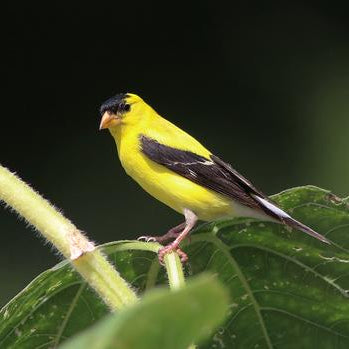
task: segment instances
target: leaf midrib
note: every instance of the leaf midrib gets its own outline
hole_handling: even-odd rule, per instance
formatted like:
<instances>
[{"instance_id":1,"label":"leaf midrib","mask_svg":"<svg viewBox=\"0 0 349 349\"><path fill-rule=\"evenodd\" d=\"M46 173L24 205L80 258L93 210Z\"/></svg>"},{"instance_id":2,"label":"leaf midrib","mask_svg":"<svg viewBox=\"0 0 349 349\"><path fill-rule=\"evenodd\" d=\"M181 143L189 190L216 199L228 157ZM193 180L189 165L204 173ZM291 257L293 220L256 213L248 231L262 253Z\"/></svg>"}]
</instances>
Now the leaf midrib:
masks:
<instances>
[{"instance_id":1,"label":"leaf midrib","mask_svg":"<svg viewBox=\"0 0 349 349\"><path fill-rule=\"evenodd\" d=\"M195 242L204 241L213 243L217 247L222 250L222 251L226 256L231 265L233 266L236 271L236 274L240 280L241 284L245 289L249 297L250 297L251 303L255 311L261 327L264 338L269 349L274 349L272 344L266 327L261 313L261 309L243 273L238 264L232 255L231 255L229 247L216 237L210 234L199 234L195 236ZM194 236L192 239L194 243Z\"/></svg>"},{"instance_id":2,"label":"leaf midrib","mask_svg":"<svg viewBox=\"0 0 349 349\"><path fill-rule=\"evenodd\" d=\"M211 242L218 248L220 248L234 267L239 278L243 286L250 297L253 306L259 319L262 330L269 348L273 348L262 316L260 311L276 311L281 312L315 326L335 335L341 336L343 338L349 338L342 334L327 327L281 309L270 307L261 307L253 296L254 294L240 268L233 256L231 255L230 251L234 249L247 247L259 249L266 252L271 253L287 260L312 273L316 276L320 278L326 283L341 293L344 297L348 298L348 294L338 284L331 282L321 274L305 264L289 256L260 245L250 244L237 244L231 247L227 245L218 238L210 233L203 233L192 236L192 243L199 242Z\"/></svg>"}]
</instances>

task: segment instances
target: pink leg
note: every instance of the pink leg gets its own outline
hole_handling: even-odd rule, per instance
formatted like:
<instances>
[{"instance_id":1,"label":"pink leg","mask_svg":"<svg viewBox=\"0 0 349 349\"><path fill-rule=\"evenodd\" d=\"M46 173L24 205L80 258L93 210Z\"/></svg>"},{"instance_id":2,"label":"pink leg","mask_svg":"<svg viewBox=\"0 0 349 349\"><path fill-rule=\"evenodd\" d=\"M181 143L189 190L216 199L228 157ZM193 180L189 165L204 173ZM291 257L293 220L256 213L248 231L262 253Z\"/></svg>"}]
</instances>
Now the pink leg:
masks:
<instances>
[{"instance_id":1,"label":"pink leg","mask_svg":"<svg viewBox=\"0 0 349 349\"><path fill-rule=\"evenodd\" d=\"M161 243L165 242L169 240L177 238L177 237L183 229L185 227L186 223L184 222L180 224L179 225L172 228L165 234L161 236L141 236L136 240L143 240L147 242L155 241Z\"/></svg>"},{"instance_id":2,"label":"pink leg","mask_svg":"<svg viewBox=\"0 0 349 349\"><path fill-rule=\"evenodd\" d=\"M186 262L188 258L186 254L181 250L180 251L179 245L181 241L185 239L195 225L198 219L196 215L190 210L188 209L184 209L185 220L185 226L183 230L176 238L173 242L165 246L159 250L158 255L159 260L162 265L165 254L175 251L179 254L180 257L182 262Z\"/></svg>"}]
</instances>

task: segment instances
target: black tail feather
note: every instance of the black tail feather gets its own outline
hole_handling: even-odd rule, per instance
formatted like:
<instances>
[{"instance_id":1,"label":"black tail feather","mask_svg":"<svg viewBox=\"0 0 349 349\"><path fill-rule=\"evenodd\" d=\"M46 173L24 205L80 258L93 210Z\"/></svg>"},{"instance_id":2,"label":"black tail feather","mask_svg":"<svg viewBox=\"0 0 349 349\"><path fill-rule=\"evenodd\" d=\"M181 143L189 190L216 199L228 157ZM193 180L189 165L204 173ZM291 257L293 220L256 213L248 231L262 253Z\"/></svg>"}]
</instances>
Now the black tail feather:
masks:
<instances>
[{"instance_id":1,"label":"black tail feather","mask_svg":"<svg viewBox=\"0 0 349 349\"><path fill-rule=\"evenodd\" d=\"M325 243L330 244L332 243L322 235L318 233L312 229L307 226L296 220L291 217L280 217L283 223L293 228L300 230L313 237Z\"/></svg>"}]
</instances>

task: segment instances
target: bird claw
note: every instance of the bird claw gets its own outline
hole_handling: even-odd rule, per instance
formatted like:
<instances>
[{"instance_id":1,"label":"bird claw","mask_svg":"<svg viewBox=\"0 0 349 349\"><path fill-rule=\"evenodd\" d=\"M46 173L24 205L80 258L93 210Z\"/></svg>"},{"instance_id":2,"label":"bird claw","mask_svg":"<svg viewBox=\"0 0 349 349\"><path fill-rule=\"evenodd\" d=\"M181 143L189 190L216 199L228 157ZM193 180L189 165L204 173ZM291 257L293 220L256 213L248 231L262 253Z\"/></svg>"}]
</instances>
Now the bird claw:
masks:
<instances>
[{"instance_id":1,"label":"bird claw","mask_svg":"<svg viewBox=\"0 0 349 349\"><path fill-rule=\"evenodd\" d=\"M139 241L151 242L155 242L157 241L156 237L150 236L141 236L136 239Z\"/></svg>"},{"instance_id":2,"label":"bird claw","mask_svg":"<svg viewBox=\"0 0 349 349\"><path fill-rule=\"evenodd\" d=\"M176 251L179 256L182 263L186 263L188 260L188 255L180 249L178 248Z\"/></svg>"},{"instance_id":3,"label":"bird claw","mask_svg":"<svg viewBox=\"0 0 349 349\"><path fill-rule=\"evenodd\" d=\"M158 257L160 264L164 266L164 259L165 255L174 251L178 254L182 263L186 263L188 259L188 258L187 254L180 249L177 244L170 244L158 250Z\"/></svg>"}]
</instances>

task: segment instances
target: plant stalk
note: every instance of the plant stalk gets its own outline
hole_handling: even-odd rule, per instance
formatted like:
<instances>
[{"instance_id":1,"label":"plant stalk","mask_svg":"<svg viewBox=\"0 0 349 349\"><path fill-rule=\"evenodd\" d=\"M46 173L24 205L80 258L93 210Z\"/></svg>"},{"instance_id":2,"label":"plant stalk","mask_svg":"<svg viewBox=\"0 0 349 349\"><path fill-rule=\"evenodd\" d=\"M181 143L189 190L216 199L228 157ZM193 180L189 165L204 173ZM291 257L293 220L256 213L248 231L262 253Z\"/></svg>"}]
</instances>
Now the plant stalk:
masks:
<instances>
[{"instance_id":1,"label":"plant stalk","mask_svg":"<svg viewBox=\"0 0 349 349\"><path fill-rule=\"evenodd\" d=\"M179 289L185 286L185 281L182 264L178 255L175 251L170 253L166 254L164 258L165 267L167 272L170 288L170 289L174 291ZM196 345L192 344L187 348L190 349L197 349Z\"/></svg>"},{"instance_id":2,"label":"plant stalk","mask_svg":"<svg viewBox=\"0 0 349 349\"><path fill-rule=\"evenodd\" d=\"M171 290L176 290L182 287L184 287L185 283L185 281L182 264L178 255L175 251L170 253L166 254L164 258L165 267L167 272L169 283Z\"/></svg>"},{"instance_id":3,"label":"plant stalk","mask_svg":"<svg viewBox=\"0 0 349 349\"><path fill-rule=\"evenodd\" d=\"M100 251L97 250L92 242L87 239L77 227L65 217L52 205L18 177L0 164L0 200L4 201L6 205L11 207L31 225L41 233L63 256L69 260L74 267L112 310L119 309L128 304L131 304L137 301L137 296L127 283L107 260Z\"/></svg>"}]
</instances>

